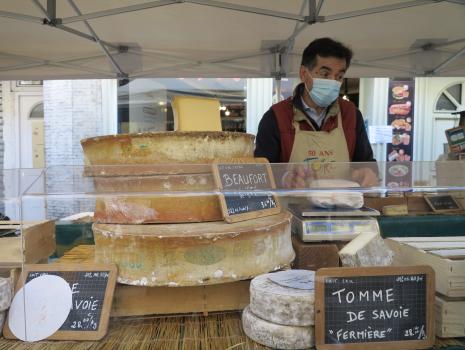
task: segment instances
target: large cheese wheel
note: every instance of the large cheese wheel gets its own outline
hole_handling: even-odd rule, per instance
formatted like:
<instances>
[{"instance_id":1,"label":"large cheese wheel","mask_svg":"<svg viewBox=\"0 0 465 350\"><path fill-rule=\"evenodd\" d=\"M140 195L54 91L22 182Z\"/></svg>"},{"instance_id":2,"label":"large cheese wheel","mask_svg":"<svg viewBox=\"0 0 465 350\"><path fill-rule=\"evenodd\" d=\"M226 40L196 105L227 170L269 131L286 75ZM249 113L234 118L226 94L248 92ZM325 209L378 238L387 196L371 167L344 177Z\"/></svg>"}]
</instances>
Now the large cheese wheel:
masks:
<instances>
[{"instance_id":1,"label":"large cheese wheel","mask_svg":"<svg viewBox=\"0 0 465 350\"><path fill-rule=\"evenodd\" d=\"M9 278L0 278L0 312L5 310L8 309L11 303L12 296L12 292L11 283Z\"/></svg>"},{"instance_id":2,"label":"large cheese wheel","mask_svg":"<svg viewBox=\"0 0 465 350\"><path fill-rule=\"evenodd\" d=\"M222 221L207 223L140 225L125 225L93 224L96 261L104 263L116 263L118 267L118 281L125 284L151 286L187 286L222 283L246 279L288 266L295 256L292 248L290 232L290 213L281 213L276 215L229 224Z\"/></svg>"},{"instance_id":3,"label":"large cheese wheel","mask_svg":"<svg viewBox=\"0 0 465 350\"><path fill-rule=\"evenodd\" d=\"M266 274L256 277L251 281L250 290L250 308L253 313L263 319L278 324L296 326L308 326L314 324L314 290L307 290L287 287L278 284L270 280L271 274ZM288 274L295 270L285 271L280 273Z\"/></svg>"},{"instance_id":4,"label":"large cheese wheel","mask_svg":"<svg viewBox=\"0 0 465 350\"><path fill-rule=\"evenodd\" d=\"M215 221L223 219L219 197L214 194L177 194L168 193L159 195L113 196L98 197L96 200L96 205L94 213L94 221L100 223L127 224L156 223L178 223Z\"/></svg>"},{"instance_id":5,"label":"large cheese wheel","mask_svg":"<svg viewBox=\"0 0 465 350\"><path fill-rule=\"evenodd\" d=\"M242 316L242 321L243 329L247 336L258 343L272 348L285 349L307 349L314 346L314 329L310 326L305 327L278 325L264 320L252 313L249 307L244 309Z\"/></svg>"},{"instance_id":6,"label":"large cheese wheel","mask_svg":"<svg viewBox=\"0 0 465 350\"><path fill-rule=\"evenodd\" d=\"M86 164L91 165L136 164L175 163L209 163L216 158L252 157L254 148L254 136L249 134L232 132L154 132L152 133L125 134L96 137L81 140Z\"/></svg>"}]
</instances>

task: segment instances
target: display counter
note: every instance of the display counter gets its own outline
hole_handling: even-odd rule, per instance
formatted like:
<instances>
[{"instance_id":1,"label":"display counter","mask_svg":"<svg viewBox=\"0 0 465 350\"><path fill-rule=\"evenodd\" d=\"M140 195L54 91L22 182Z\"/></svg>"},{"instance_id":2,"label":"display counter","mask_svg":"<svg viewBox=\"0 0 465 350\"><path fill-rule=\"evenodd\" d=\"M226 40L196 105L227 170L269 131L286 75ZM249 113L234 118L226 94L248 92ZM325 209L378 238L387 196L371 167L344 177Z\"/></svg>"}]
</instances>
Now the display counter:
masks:
<instances>
[{"instance_id":1,"label":"display counter","mask_svg":"<svg viewBox=\"0 0 465 350\"><path fill-rule=\"evenodd\" d=\"M32 294L22 294L23 318L9 319L15 329L7 328L0 340L0 349L108 349L112 348L137 349L149 348L172 349L266 349L245 335L241 321L241 311L249 302L249 285L252 278L269 272L297 268L296 261L305 261L306 250L320 245L318 263L333 261L327 267L340 267L339 256L354 258L355 266L362 266L355 253L340 253L357 236L372 234L393 237L465 236L465 218L461 203L463 184L449 177L446 184L438 179L434 162L343 164L269 164L261 160L229 158L211 163L190 164L96 165L48 168L31 176L26 169L16 173L28 179L28 185L8 200L19 205L15 208L9 207L9 213L17 212L21 235L15 237L21 242L20 265L4 265L3 276L9 274L17 296L21 287L41 278L54 276L68 282L72 308L60 325L27 342L11 338L22 338L28 341L28 304ZM430 207L409 207L407 197L423 198L425 196L453 196L460 207L439 212ZM354 172L366 168L375 173L379 181L371 187L362 187L352 180ZM53 223L53 250L49 252L43 249L50 240L45 229L31 231L31 220ZM457 349L464 346L463 341L456 337L448 339L435 338L435 349ZM407 216L384 216L383 207L406 205ZM295 218L299 214L313 230L305 235L296 231ZM92 222L82 222L82 216L76 214L94 212ZM29 258L29 252L40 248L46 255ZM396 259L382 254L381 263L394 264ZM369 198L376 198L378 208L366 208ZM24 325L25 333L18 332L18 322ZM295 181L298 174L303 174L304 183ZM77 314L84 304L88 314ZM98 299L102 304L100 309L92 302ZM87 299L78 301L79 294L86 295ZM87 281L89 289L79 289ZM41 216L32 219L31 212Z\"/></svg>"}]
</instances>

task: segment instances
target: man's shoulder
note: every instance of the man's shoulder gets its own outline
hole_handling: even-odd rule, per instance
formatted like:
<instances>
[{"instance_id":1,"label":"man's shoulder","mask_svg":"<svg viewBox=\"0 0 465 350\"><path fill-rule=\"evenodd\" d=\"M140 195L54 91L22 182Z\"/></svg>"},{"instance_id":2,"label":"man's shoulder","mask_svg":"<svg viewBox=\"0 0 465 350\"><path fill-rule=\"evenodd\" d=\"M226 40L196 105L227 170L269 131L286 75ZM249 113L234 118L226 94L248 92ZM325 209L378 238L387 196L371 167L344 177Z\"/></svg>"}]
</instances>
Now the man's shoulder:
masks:
<instances>
[{"instance_id":1,"label":"man's shoulder","mask_svg":"<svg viewBox=\"0 0 465 350\"><path fill-rule=\"evenodd\" d=\"M291 97L272 105L270 109L271 110L273 111L275 115L280 115L284 113L288 114L290 112L292 115L293 107L293 101L292 97Z\"/></svg>"}]
</instances>

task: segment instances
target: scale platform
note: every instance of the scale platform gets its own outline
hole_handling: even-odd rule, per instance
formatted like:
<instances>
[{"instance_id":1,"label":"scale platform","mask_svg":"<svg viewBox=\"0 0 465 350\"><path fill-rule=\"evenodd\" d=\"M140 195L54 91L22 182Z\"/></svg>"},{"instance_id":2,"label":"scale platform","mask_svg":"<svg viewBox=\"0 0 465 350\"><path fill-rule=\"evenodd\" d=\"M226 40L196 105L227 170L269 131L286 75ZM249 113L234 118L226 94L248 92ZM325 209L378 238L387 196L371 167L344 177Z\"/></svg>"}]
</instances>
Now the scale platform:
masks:
<instances>
[{"instance_id":1,"label":"scale platform","mask_svg":"<svg viewBox=\"0 0 465 350\"><path fill-rule=\"evenodd\" d=\"M381 215L377 210L365 207L358 209L329 209L315 208L308 205L294 205L290 204L288 209L292 214L291 225L292 233L298 236L304 242L327 241L346 241L351 240L361 233L370 232L379 232L378 221L373 217Z\"/></svg>"}]
</instances>

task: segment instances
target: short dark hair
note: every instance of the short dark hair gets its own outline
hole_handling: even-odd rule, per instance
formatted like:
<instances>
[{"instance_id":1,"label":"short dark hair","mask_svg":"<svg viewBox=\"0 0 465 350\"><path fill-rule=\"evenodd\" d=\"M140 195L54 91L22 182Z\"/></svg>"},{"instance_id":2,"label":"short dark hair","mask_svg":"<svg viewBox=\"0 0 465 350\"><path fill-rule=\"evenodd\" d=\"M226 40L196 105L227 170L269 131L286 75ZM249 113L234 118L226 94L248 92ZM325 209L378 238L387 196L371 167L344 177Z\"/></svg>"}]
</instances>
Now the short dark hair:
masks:
<instances>
[{"instance_id":1,"label":"short dark hair","mask_svg":"<svg viewBox=\"0 0 465 350\"><path fill-rule=\"evenodd\" d=\"M305 66L311 69L316 65L317 55L321 57L334 57L344 59L346 60L347 67L349 67L353 54L351 49L350 49L341 43L330 38L327 37L316 39L309 44L304 51L302 55L302 60L301 65Z\"/></svg>"}]
</instances>

